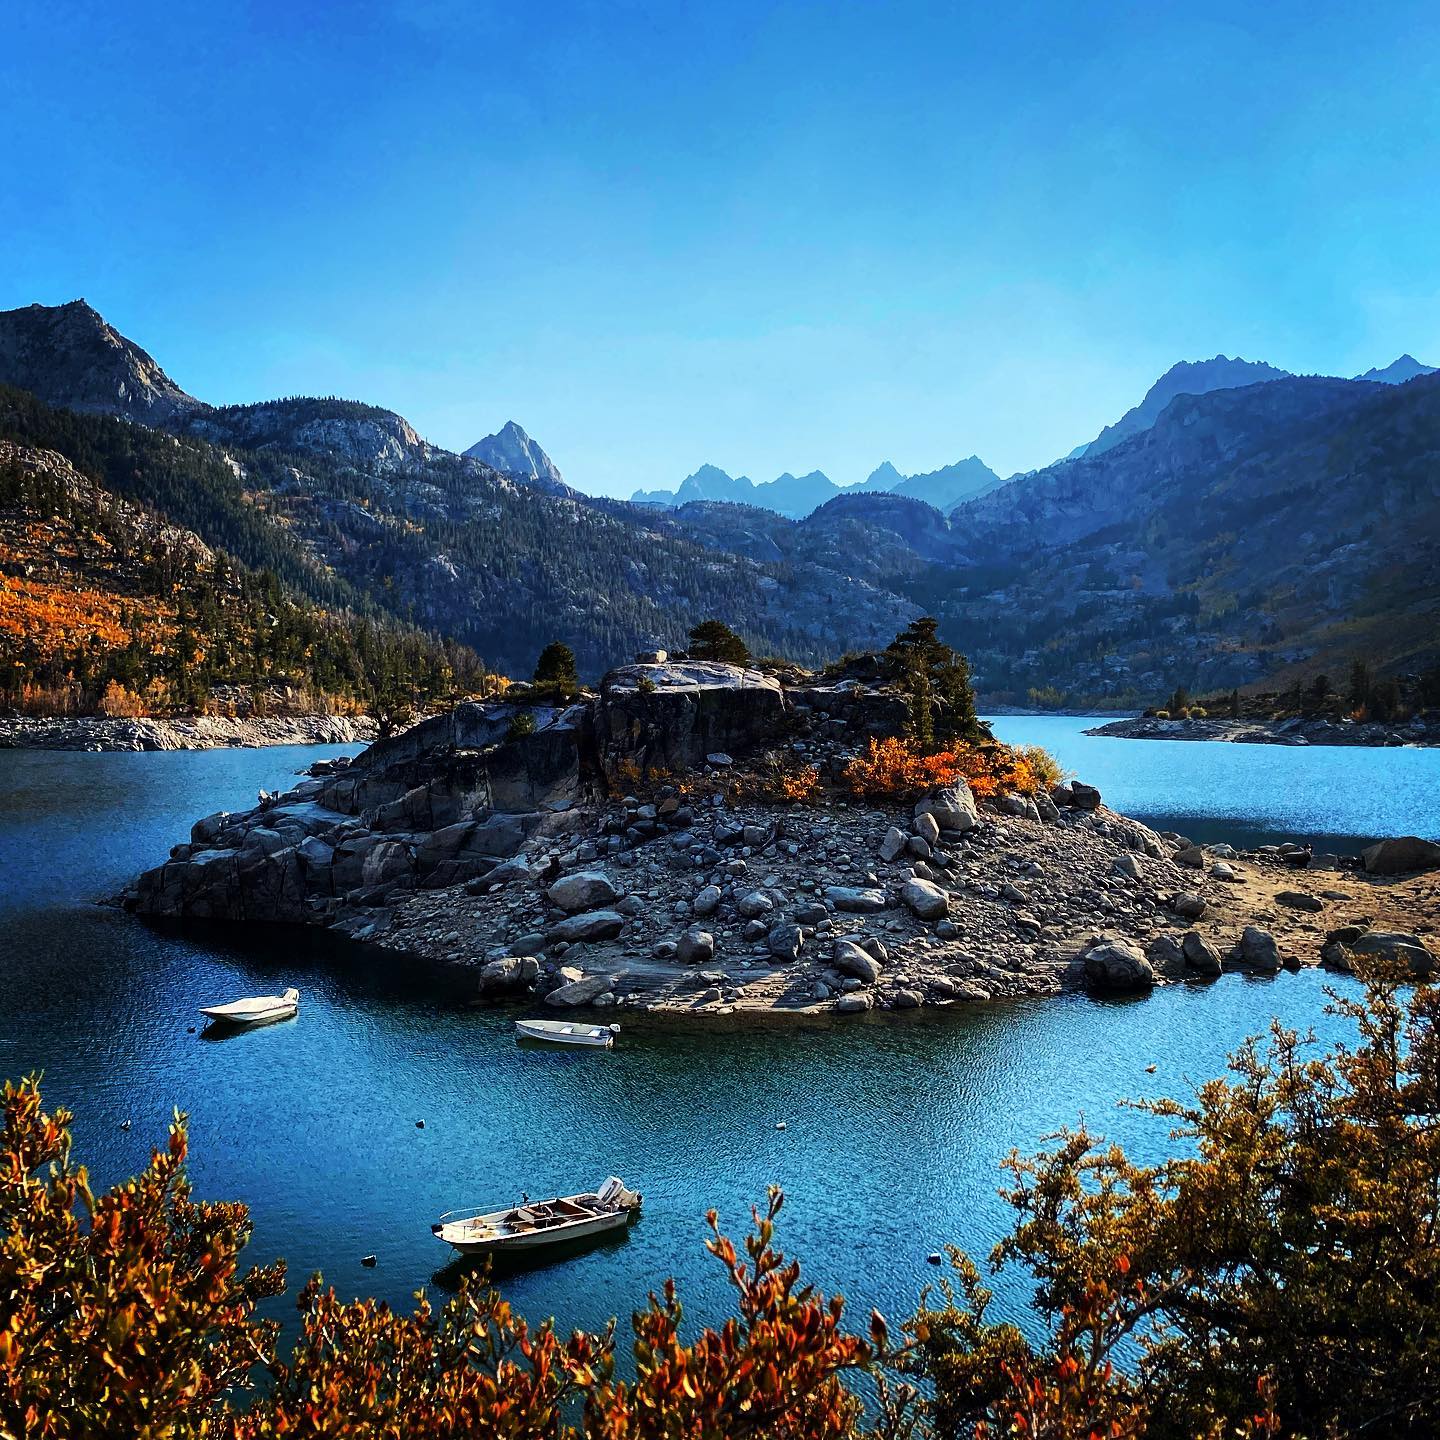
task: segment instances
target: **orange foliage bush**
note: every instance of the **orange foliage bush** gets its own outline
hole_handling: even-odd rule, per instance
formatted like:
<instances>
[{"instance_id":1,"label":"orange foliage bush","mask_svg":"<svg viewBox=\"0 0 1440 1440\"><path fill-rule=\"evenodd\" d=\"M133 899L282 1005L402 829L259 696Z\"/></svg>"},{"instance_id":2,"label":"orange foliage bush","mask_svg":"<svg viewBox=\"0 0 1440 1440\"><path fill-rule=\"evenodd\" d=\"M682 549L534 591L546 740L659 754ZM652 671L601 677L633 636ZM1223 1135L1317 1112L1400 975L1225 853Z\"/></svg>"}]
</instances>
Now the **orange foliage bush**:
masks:
<instances>
[{"instance_id":1,"label":"orange foliage bush","mask_svg":"<svg viewBox=\"0 0 1440 1440\"><path fill-rule=\"evenodd\" d=\"M64 585L0 574L0 653L18 643L29 645L41 659L67 654L82 644L102 649L122 648L131 641L131 633L123 622L127 613L135 618L142 638L158 640L171 633L169 608L152 601L124 600L113 594L72 584Z\"/></svg>"},{"instance_id":2,"label":"orange foliage bush","mask_svg":"<svg viewBox=\"0 0 1440 1440\"><path fill-rule=\"evenodd\" d=\"M147 713L145 703L140 696L112 678L109 682L97 706L98 712L104 716L112 718L134 718Z\"/></svg>"},{"instance_id":3,"label":"orange foliage bush","mask_svg":"<svg viewBox=\"0 0 1440 1440\"><path fill-rule=\"evenodd\" d=\"M998 743L976 744L961 742L934 754L924 754L910 741L891 737L869 740L866 751L851 761L843 775L854 795L868 799L900 798L964 780L977 798L984 799L1004 793L1035 794L1059 778L1059 768L1050 756L1038 747L1022 751Z\"/></svg>"}]
</instances>

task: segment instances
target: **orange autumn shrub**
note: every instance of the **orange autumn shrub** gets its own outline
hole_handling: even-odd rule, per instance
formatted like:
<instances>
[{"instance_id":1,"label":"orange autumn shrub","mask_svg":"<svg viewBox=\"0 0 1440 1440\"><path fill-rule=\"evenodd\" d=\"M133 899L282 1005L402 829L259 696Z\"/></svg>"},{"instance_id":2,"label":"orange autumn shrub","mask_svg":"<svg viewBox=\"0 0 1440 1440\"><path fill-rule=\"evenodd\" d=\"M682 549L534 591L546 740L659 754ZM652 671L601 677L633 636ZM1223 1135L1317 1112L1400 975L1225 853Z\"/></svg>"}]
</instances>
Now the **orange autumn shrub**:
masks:
<instances>
[{"instance_id":1,"label":"orange autumn shrub","mask_svg":"<svg viewBox=\"0 0 1440 1440\"><path fill-rule=\"evenodd\" d=\"M97 706L98 713L109 718L136 718L148 712L143 698L113 678L108 684Z\"/></svg>"},{"instance_id":2,"label":"orange autumn shrub","mask_svg":"<svg viewBox=\"0 0 1440 1440\"><path fill-rule=\"evenodd\" d=\"M771 1186L767 1214L754 1213L755 1230L745 1241L746 1260L739 1258L734 1243L720 1233L714 1210L706 1218L712 1233L706 1247L724 1265L735 1293L737 1314L717 1329L705 1328L689 1346L680 1339L682 1312L672 1280L634 1319L637 1372L634 1382L605 1381L587 1398L584 1440L817 1440L845 1440L856 1435L862 1406L842 1381L843 1374L870 1366L872 1346L842 1329L844 1302L800 1283L800 1265L773 1248L774 1222L784 1200L779 1188ZM872 1311L871 1336L875 1349L883 1351L887 1338L883 1319Z\"/></svg>"},{"instance_id":3,"label":"orange autumn shrub","mask_svg":"<svg viewBox=\"0 0 1440 1440\"><path fill-rule=\"evenodd\" d=\"M1002 744L960 742L933 754L923 754L912 741L891 737L869 740L866 751L854 758L844 772L844 780L857 797L868 799L890 799L906 797L964 780L978 800L1006 793L1035 794L1060 780L1062 773L1057 763L1040 747L1013 748Z\"/></svg>"}]
</instances>

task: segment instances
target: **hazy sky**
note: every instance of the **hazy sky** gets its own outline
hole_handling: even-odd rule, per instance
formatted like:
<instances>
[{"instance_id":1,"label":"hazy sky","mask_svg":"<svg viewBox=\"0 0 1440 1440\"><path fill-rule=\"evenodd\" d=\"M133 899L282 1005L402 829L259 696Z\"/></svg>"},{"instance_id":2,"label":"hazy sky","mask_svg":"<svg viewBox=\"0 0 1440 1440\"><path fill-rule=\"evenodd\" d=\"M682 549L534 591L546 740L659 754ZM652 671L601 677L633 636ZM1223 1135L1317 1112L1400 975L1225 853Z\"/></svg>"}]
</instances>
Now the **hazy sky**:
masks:
<instances>
[{"instance_id":1,"label":"hazy sky","mask_svg":"<svg viewBox=\"0 0 1440 1440\"><path fill-rule=\"evenodd\" d=\"M460 449L514 417L544 445L573 484L610 494L675 483L704 460L759 478L819 467L841 482L859 479L883 458L914 472L977 452L1002 474L1047 463L1119 416L1172 361L1228 352L1298 370L1348 374L1407 352L1440 364L1440 10L1427 3L956 4L544 3L151 4L9 0L0 16L0 308L84 296L192 392L216 403L331 392L396 408L434 442Z\"/></svg>"}]
</instances>

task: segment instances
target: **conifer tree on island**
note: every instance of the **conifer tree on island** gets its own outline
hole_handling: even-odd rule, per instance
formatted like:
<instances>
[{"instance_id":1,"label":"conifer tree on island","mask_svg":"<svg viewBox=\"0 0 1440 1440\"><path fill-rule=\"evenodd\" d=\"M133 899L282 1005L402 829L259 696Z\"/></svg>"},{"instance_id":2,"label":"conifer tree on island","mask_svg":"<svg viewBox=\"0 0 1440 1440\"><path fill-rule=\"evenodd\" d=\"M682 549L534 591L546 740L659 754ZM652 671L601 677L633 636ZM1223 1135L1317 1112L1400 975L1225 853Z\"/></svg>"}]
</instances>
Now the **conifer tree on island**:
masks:
<instances>
[{"instance_id":1,"label":"conifer tree on island","mask_svg":"<svg viewBox=\"0 0 1440 1440\"><path fill-rule=\"evenodd\" d=\"M968 660L938 638L938 622L932 617L920 617L894 639L884 652L891 680L910 697L913 739L926 753L955 740L989 738L977 717Z\"/></svg>"},{"instance_id":2,"label":"conifer tree on island","mask_svg":"<svg viewBox=\"0 0 1440 1440\"><path fill-rule=\"evenodd\" d=\"M738 634L721 620L709 619L699 623L689 633L688 655L691 659L746 665L750 663L751 655L748 647Z\"/></svg>"},{"instance_id":3,"label":"conifer tree on island","mask_svg":"<svg viewBox=\"0 0 1440 1440\"><path fill-rule=\"evenodd\" d=\"M532 681L535 690L558 700L568 700L578 694L580 687L576 659L573 650L563 642L555 641L547 645L538 658Z\"/></svg>"}]
</instances>

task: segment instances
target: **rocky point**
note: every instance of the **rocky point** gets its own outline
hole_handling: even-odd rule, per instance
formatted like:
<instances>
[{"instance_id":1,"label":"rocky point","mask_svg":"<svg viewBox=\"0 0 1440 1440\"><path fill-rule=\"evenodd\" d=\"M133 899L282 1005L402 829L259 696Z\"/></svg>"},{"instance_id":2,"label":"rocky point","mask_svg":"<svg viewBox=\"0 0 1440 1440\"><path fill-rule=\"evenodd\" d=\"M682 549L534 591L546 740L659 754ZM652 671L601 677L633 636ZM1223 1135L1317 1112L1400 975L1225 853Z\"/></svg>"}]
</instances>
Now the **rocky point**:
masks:
<instances>
[{"instance_id":1,"label":"rocky point","mask_svg":"<svg viewBox=\"0 0 1440 1440\"><path fill-rule=\"evenodd\" d=\"M352 761L319 762L297 786L242 813L205 816L164 863L140 875L122 899L135 912L157 918L313 925L396 958L441 964L475 999L674 1015L841 1014L938 1008L1062 990L1134 991L1237 969L1259 974L1323 963L1345 971L1388 956L1418 978L1439 965L1432 940L1440 897L1423 868L1436 860L1421 842L1391 842L1369 870L1292 846L1242 853L1151 830L1106 808L1097 789L1075 780L1036 795L1003 794L980 802L963 782L890 804L855 800L839 782L844 767L869 738L901 734L910 716L905 696L887 687L656 657L609 672L595 695L569 704L469 703L375 744ZM804 772L817 778L813 796L791 801L765 789L764 777ZM1390 867L1413 863L1420 874L1396 880Z\"/></svg>"}]
</instances>

